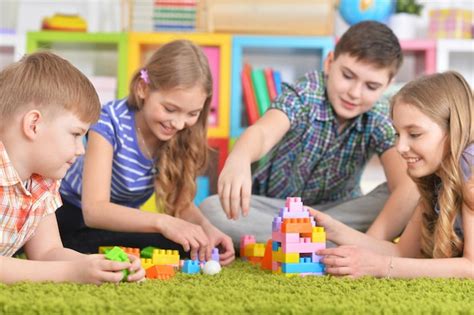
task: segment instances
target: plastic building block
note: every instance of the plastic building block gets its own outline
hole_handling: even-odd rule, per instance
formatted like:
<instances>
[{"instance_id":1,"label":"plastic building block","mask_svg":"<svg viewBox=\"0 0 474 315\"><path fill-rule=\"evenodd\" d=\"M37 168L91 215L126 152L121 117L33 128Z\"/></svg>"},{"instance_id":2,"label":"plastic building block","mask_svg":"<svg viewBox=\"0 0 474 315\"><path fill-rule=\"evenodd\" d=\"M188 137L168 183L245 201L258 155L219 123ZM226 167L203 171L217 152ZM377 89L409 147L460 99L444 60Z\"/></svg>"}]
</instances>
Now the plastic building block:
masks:
<instances>
[{"instance_id":1,"label":"plastic building block","mask_svg":"<svg viewBox=\"0 0 474 315\"><path fill-rule=\"evenodd\" d=\"M105 258L109 260L123 262L129 262L129 259L126 253L119 247L115 246L105 254ZM122 281L125 281L130 273L128 269L123 269L122 272L124 276L123 275Z\"/></svg>"},{"instance_id":2,"label":"plastic building block","mask_svg":"<svg viewBox=\"0 0 474 315\"><path fill-rule=\"evenodd\" d=\"M113 246L99 246L99 249L98 250L99 254L105 254L113 248Z\"/></svg>"},{"instance_id":3,"label":"plastic building block","mask_svg":"<svg viewBox=\"0 0 474 315\"><path fill-rule=\"evenodd\" d=\"M153 251L158 248L156 248L152 246L150 246L143 248L141 251L141 257L143 258L147 258L151 259L153 256Z\"/></svg>"},{"instance_id":4,"label":"plastic building block","mask_svg":"<svg viewBox=\"0 0 474 315\"><path fill-rule=\"evenodd\" d=\"M320 273L324 272L324 265L321 263L317 263L307 262L303 261L303 262L292 264L294 263L283 263L281 267L283 273Z\"/></svg>"},{"instance_id":5,"label":"plastic building block","mask_svg":"<svg viewBox=\"0 0 474 315\"><path fill-rule=\"evenodd\" d=\"M192 274L199 273L200 269L200 262L197 260L185 260L183 265L182 270L183 273Z\"/></svg>"},{"instance_id":6,"label":"plastic building block","mask_svg":"<svg viewBox=\"0 0 474 315\"><path fill-rule=\"evenodd\" d=\"M122 247L121 247L124 252L131 255L136 256L138 258L140 258L140 249L138 248Z\"/></svg>"},{"instance_id":7,"label":"plastic building block","mask_svg":"<svg viewBox=\"0 0 474 315\"><path fill-rule=\"evenodd\" d=\"M251 235L245 235L241 237L240 242L240 256L241 258L245 257L245 247L249 244L251 244L256 243L255 236Z\"/></svg>"},{"instance_id":8,"label":"plastic building block","mask_svg":"<svg viewBox=\"0 0 474 315\"><path fill-rule=\"evenodd\" d=\"M282 224L281 227L281 232L284 233L312 233L312 226L311 222L309 218L290 218L288 219L284 219Z\"/></svg>"},{"instance_id":9,"label":"plastic building block","mask_svg":"<svg viewBox=\"0 0 474 315\"><path fill-rule=\"evenodd\" d=\"M303 211L303 204L300 197L288 197L285 202L285 207L289 209L290 211L295 212L299 212Z\"/></svg>"},{"instance_id":10,"label":"plastic building block","mask_svg":"<svg viewBox=\"0 0 474 315\"><path fill-rule=\"evenodd\" d=\"M146 258L142 258L140 259L141 261L141 265L145 270L155 265L153 263L152 260L153 259Z\"/></svg>"},{"instance_id":11,"label":"plastic building block","mask_svg":"<svg viewBox=\"0 0 474 315\"><path fill-rule=\"evenodd\" d=\"M175 272L173 267L169 265L155 265L145 270L147 271L146 272L146 278L151 279L156 279L165 280L170 278L174 276Z\"/></svg>"},{"instance_id":12,"label":"plastic building block","mask_svg":"<svg viewBox=\"0 0 474 315\"><path fill-rule=\"evenodd\" d=\"M252 243L254 244L249 244L245 246L245 256L248 257L263 257L265 252L265 244L261 243Z\"/></svg>"},{"instance_id":13,"label":"plastic building block","mask_svg":"<svg viewBox=\"0 0 474 315\"><path fill-rule=\"evenodd\" d=\"M220 260L219 252L218 248L213 248L211 254L211 260L213 260L219 262Z\"/></svg>"},{"instance_id":14,"label":"plastic building block","mask_svg":"<svg viewBox=\"0 0 474 315\"><path fill-rule=\"evenodd\" d=\"M179 253L177 250L172 250L154 249L152 259L154 264L159 265L172 265L178 267L180 258Z\"/></svg>"},{"instance_id":15,"label":"plastic building block","mask_svg":"<svg viewBox=\"0 0 474 315\"><path fill-rule=\"evenodd\" d=\"M264 256L261 263L261 269L266 270L272 270L272 239L268 239L266 244Z\"/></svg>"},{"instance_id":16,"label":"plastic building block","mask_svg":"<svg viewBox=\"0 0 474 315\"><path fill-rule=\"evenodd\" d=\"M317 243L325 243L326 241L326 234L323 227L313 227L313 231L311 236L312 242Z\"/></svg>"}]
</instances>

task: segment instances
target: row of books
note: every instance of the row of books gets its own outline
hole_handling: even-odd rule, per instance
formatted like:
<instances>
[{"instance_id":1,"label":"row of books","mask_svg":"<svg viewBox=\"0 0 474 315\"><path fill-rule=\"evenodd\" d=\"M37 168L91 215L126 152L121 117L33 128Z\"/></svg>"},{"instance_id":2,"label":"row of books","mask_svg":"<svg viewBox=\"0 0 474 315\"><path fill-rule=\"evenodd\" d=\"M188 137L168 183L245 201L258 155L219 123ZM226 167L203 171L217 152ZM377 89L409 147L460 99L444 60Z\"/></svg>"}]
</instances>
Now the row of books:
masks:
<instances>
[{"instance_id":1,"label":"row of books","mask_svg":"<svg viewBox=\"0 0 474 315\"><path fill-rule=\"evenodd\" d=\"M259 117L263 115L270 105L281 92L281 73L271 68L257 69L253 69L251 65L245 62L241 76L242 80L243 100L247 115L249 125L253 124Z\"/></svg>"},{"instance_id":2,"label":"row of books","mask_svg":"<svg viewBox=\"0 0 474 315\"><path fill-rule=\"evenodd\" d=\"M190 31L195 30L196 26L197 0L133 0L132 19L131 24L133 30L138 31Z\"/></svg>"}]
</instances>

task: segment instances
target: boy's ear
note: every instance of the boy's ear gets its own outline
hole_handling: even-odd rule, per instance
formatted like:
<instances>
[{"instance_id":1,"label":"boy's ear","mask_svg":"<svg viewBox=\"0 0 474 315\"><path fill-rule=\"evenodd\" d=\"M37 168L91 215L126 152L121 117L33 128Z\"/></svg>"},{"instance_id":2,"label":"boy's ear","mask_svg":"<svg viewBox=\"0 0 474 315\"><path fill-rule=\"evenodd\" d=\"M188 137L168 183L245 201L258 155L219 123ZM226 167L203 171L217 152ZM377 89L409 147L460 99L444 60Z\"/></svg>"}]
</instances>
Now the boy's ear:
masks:
<instances>
[{"instance_id":1,"label":"boy's ear","mask_svg":"<svg viewBox=\"0 0 474 315\"><path fill-rule=\"evenodd\" d=\"M43 120L43 117L40 111L36 110L29 110L24 116L22 120L22 130L24 134L27 138L31 140L35 139L38 134L40 126L40 122L41 124Z\"/></svg>"},{"instance_id":2,"label":"boy's ear","mask_svg":"<svg viewBox=\"0 0 474 315\"><path fill-rule=\"evenodd\" d=\"M329 73L330 67L332 63L334 60L334 53L332 50L331 53L330 51L324 61L324 73L327 74Z\"/></svg>"}]
</instances>

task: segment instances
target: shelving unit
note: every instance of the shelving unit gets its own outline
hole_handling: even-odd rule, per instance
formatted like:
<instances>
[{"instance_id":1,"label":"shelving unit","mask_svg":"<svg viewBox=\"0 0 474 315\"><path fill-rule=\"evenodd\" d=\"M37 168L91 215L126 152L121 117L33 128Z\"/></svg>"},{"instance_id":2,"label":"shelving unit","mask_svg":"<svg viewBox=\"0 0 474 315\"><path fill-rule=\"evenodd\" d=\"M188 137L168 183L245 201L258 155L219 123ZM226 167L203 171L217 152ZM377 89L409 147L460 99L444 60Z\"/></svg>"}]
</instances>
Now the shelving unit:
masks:
<instances>
[{"instance_id":1,"label":"shelving unit","mask_svg":"<svg viewBox=\"0 0 474 315\"><path fill-rule=\"evenodd\" d=\"M129 52L127 73L129 80L133 74L160 45L178 39L186 39L194 42L201 47L207 55L213 77L213 90L214 96L211 105L211 112L209 118L208 138L225 138L229 136L229 93L231 45L231 36L224 34L205 34L183 33L135 33L133 32L129 34Z\"/></svg>"},{"instance_id":2,"label":"shelving unit","mask_svg":"<svg viewBox=\"0 0 474 315\"><path fill-rule=\"evenodd\" d=\"M445 39L443 40L438 40L436 50L437 48L437 71L440 72L448 70L455 70L463 74L471 86L472 88L474 85L474 39Z\"/></svg>"},{"instance_id":3,"label":"shelving unit","mask_svg":"<svg viewBox=\"0 0 474 315\"><path fill-rule=\"evenodd\" d=\"M84 73L88 76L98 75L96 68L102 67L102 71L108 76L112 76L117 78L116 96L120 98L126 95L127 86L126 65L128 61L127 48L127 33L92 33L68 32L42 31L44 32L31 32L27 33L27 43L26 48L28 53L36 51L40 49L47 49L52 50L69 60ZM104 54L102 60L85 60L84 55L90 55L92 59L97 58L100 52ZM108 68L109 63L116 69L115 71ZM111 58L112 62L116 60L115 65L111 64Z\"/></svg>"},{"instance_id":4,"label":"shelving unit","mask_svg":"<svg viewBox=\"0 0 474 315\"><path fill-rule=\"evenodd\" d=\"M14 32L0 31L0 70L9 64L21 58L22 52L21 54L18 47L23 41L24 43L24 38L22 38Z\"/></svg>"},{"instance_id":5,"label":"shelving unit","mask_svg":"<svg viewBox=\"0 0 474 315\"><path fill-rule=\"evenodd\" d=\"M231 129L230 134L232 138L236 138L240 136L245 127L242 120L243 111L242 100L241 70L245 61L256 67L272 67L282 72L282 80L292 82L311 69L321 69L323 64L323 59L334 48L334 38L330 37L275 36L238 36L233 36L232 51L231 111Z\"/></svg>"}]
</instances>

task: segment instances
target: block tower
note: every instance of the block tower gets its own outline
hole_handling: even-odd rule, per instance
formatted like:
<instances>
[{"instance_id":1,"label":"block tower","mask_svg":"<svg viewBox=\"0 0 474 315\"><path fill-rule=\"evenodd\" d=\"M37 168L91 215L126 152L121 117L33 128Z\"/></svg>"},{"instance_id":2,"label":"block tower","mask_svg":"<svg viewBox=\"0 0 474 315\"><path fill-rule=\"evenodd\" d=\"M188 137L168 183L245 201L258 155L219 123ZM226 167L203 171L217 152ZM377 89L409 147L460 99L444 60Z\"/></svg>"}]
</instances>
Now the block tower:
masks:
<instances>
[{"instance_id":1,"label":"block tower","mask_svg":"<svg viewBox=\"0 0 474 315\"><path fill-rule=\"evenodd\" d=\"M310 216L309 211L303 208L303 204L300 197L287 197L285 207L280 209L279 215L274 218L272 229L272 271L275 273L283 273L287 275L322 275L324 272L324 266L320 261L321 257L315 254L318 250L326 248L326 235L323 227L316 227L314 218Z\"/></svg>"}]
</instances>

